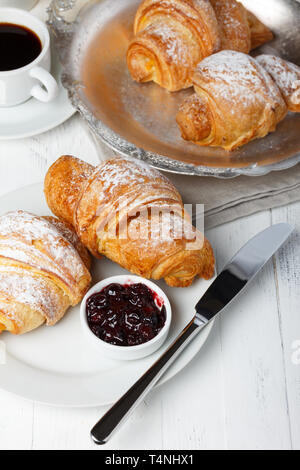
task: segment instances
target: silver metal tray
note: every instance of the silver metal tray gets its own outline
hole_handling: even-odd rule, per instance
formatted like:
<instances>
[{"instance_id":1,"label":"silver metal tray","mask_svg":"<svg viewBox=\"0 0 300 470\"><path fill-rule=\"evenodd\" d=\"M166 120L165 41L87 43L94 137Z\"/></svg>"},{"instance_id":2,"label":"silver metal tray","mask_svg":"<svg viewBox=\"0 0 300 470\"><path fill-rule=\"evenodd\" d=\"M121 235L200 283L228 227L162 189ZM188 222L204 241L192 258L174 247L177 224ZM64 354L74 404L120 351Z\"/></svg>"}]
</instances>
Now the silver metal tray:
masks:
<instances>
[{"instance_id":1,"label":"silver metal tray","mask_svg":"<svg viewBox=\"0 0 300 470\"><path fill-rule=\"evenodd\" d=\"M68 90L71 101L97 136L115 152L139 158L160 169L172 172L194 175L206 175L226 178L241 175L259 176L274 170L281 170L291 167L300 161L300 114L291 114L280 124L275 132L263 139L252 142L237 151L230 153L214 148L204 148L183 141L175 121L176 112L180 104L193 90L187 90L172 94L152 83L143 85L135 83L131 78L126 65L126 50L132 34L132 26L135 13L140 0L103 0L99 1L65 0L53 0L49 8L49 23L54 34L54 40L64 68L63 83ZM255 52L275 53L300 65L300 4L295 0L243 0L243 4L252 11L270 27L275 34L276 39Z\"/></svg>"}]
</instances>

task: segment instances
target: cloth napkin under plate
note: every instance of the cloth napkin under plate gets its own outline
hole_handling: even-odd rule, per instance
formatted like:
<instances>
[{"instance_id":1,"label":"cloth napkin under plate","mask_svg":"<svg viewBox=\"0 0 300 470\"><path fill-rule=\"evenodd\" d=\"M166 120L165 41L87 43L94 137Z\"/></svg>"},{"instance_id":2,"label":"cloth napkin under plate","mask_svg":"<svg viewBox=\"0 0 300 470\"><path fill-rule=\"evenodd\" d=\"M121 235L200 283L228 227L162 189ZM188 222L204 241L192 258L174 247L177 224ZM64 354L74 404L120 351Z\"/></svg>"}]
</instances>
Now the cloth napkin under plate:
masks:
<instances>
[{"instance_id":1,"label":"cloth napkin under plate","mask_svg":"<svg viewBox=\"0 0 300 470\"><path fill-rule=\"evenodd\" d=\"M165 173L168 178L172 181L181 194L185 204L203 204L205 212L205 229L209 229L255 213L277 207L283 206L300 200L300 163L298 165L286 170L279 171L275 171L263 176L241 176L231 179L220 179L212 177L188 176L169 173ZM95 141L99 157L101 161L111 157L116 154L99 140L93 133L92 135Z\"/></svg>"},{"instance_id":2,"label":"cloth napkin under plate","mask_svg":"<svg viewBox=\"0 0 300 470\"><path fill-rule=\"evenodd\" d=\"M286 205L300 200L300 164L287 170L270 172L268 175L254 177L240 176L233 179L220 179L209 177L187 176L167 174L181 194L185 203L192 204L204 204L205 208L205 228L209 229L237 219L246 216L265 210Z\"/></svg>"}]
</instances>

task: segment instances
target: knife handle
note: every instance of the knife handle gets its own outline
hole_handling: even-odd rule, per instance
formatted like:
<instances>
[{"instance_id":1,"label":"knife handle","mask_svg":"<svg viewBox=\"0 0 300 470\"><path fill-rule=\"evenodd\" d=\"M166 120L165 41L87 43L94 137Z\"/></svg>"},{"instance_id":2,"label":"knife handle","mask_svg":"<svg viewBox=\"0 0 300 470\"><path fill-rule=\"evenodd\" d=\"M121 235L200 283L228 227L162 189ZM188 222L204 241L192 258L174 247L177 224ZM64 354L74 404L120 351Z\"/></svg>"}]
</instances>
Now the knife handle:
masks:
<instances>
[{"instance_id":1,"label":"knife handle","mask_svg":"<svg viewBox=\"0 0 300 470\"><path fill-rule=\"evenodd\" d=\"M205 325L193 319L189 325L183 330L177 338L167 350L148 370L117 402L100 420L91 431L91 436L94 442L98 445L103 445L107 442L133 411L141 402L179 355L198 333L202 330Z\"/></svg>"}]
</instances>

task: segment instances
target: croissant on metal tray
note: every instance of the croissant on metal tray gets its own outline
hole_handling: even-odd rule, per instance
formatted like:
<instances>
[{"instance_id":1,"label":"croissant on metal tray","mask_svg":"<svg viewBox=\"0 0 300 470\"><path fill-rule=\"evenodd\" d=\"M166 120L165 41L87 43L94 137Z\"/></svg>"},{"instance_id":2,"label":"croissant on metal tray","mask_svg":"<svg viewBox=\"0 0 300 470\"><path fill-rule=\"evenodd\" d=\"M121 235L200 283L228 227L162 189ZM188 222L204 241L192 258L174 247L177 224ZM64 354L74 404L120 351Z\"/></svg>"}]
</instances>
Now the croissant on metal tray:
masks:
<instances>
[{"instance_id":1,"label":"croissant on metal tray","mask_svg":"<svg viewBox=\"0 0 300 470\"><path fill-rule=\"evenodd\" d=\"M251 12L247 10L247 14L248 22L250 28L251 34L251 50L255 49L272 40L274 36L271 30L265 25Z\"/></svg>"},{"instance_id":2,"label":"croissant on metal tray","mask_svg":"<svg viewBox=\"0 0 300 470\"><path fill-rule=\"evenodd\" d=\"M79 303L88 289L91 281L89 270L90 266L90 256L71 227L65 223L53 217L39 217L23 211L17 211L8 213L0 217L0 332L5 331L15 334L23 334L35 329L43 324L54 325L63 317L69 307Z\"/></svg>"},{"instance_id":3,"label":"croissant on metal tray","mask_svg":"<svg viewBox=\"0 0 300 470\"><path fill-rule=\"evenodd\" d=\"M184 209L180 195L168 179L142 162L121 158L116 158L107 161L96 168L70 156L63 156L52 165L45 178L45 194L49 207L55 215L73 225L81 241L97 257L103 254L126 269L145 278L164 279L170 286L181 287L189 286L197 276L209 279L214 273L214 256L210 244L199 231L192 226L189 215Z\"/></svg>"},{"instance_id":4,"label":"croissant on metal tray","mask_svg":"<svg viewBox=\"0 0 300 470\"><path fill-rule=\"evenodd\" d=\"M273 35L256 17L245 9L238 1L230 0L144 0L137 11L134 24L134 32L135 36L130 45L127 54L127 61L129 70L134 80L138 82L147 82L152 81L171 91L177 91L192 86L191 76L197 64L204 58L224 49L229 49L248 53L251 49L272 39Z\"/></svg>"},{"instance_id":5,"label":"croissant on metal tray","mask_svg":"<svg viewBox=\"0 0 300 470\"><path fill-rule=\"evenodd\" d=\"M289 110L293 112L300 112L300 67L290 62L284 60L279 57L272 55L261 55L256 58L258 61L271 76L279 88Z\"/></svg>"},{"instance_id":6,"label":"croissant on metal tray","mask_svg":"<svg viewBox=\"0 0 300 470\"><path fill-rule=\"evenodd\" d=\"M245 54L233 51L222 51L203 60L196 69L193 75L193 83L195 90L195 94L188 98L181 107L177 116L177 121L184 139L203 146L220 146L227 150L233 150L245 144L254 139L264 137L269 133L275 130L278 123L284 119L289 110L300 110L299 87L300 68L273 57L260 56L257 60Z\"/></svg>"}]
</instances>

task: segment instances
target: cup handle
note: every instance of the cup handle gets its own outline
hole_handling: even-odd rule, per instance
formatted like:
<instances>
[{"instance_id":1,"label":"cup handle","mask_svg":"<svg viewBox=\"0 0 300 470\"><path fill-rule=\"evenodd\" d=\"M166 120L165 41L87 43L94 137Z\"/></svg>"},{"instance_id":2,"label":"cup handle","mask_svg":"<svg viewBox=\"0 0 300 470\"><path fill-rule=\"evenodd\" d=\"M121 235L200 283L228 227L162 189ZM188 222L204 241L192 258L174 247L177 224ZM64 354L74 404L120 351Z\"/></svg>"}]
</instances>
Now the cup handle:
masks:
<instances>
[{"instance_id":1,"label":"cup handle","mask_svg":"<svg viewBox=\"0 0 300 470\"><path fill-rule=\"evenodd\" d=\"M51 101L57 96L58 92L58 86L57 82L50 73L41 67L38 66L33 68L30 72L30 76L40 81L42 84L35 84L31 90L31 95L40 101L46 103Z\"/></svg>"}]
</instances>

